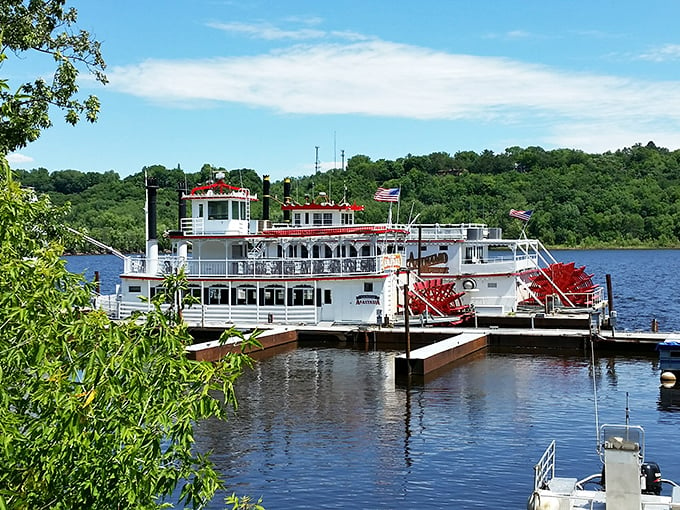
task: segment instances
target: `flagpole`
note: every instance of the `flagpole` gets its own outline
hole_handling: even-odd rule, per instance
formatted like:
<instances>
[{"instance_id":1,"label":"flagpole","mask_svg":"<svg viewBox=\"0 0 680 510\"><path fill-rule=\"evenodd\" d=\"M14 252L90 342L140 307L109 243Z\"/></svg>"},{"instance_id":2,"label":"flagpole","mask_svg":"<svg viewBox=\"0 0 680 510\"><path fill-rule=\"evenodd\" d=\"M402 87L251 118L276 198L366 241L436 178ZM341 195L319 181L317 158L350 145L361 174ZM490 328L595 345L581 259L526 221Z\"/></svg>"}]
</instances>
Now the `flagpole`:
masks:
<instances>
[{"instance_id":1,"label":"flagpole","mask_svg":"<svg viewBox=\"0 0 680 510\"><path fill-rule=\"evenodd\" d=\"M520 236L525 240L527 240L526 229L527 225L530 220L525 221L527 222L523 222L524 224L522 228Z\"/></svg>"},{"instance_id":2,"label":"flagpole","mask_svg":"<svg viewBox=\"0 0 680 510\"><path fill-rule=\"evenodd\" d=\"M398 200L397 201L397 224L399 223L400 205L400 186L399 188L399 192L397 196Z\"/></svg>"}]
</instances>

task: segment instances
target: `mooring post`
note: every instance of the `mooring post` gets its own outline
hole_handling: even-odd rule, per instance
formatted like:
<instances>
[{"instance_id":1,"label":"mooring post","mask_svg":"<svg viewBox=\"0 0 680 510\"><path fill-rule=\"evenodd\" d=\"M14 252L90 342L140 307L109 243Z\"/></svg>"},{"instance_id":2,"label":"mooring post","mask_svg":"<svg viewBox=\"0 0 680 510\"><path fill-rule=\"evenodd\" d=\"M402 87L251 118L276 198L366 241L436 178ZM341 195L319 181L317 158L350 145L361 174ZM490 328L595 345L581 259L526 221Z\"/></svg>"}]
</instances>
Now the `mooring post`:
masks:
<instances>
[{"instance_id":1,"label":"mooring post","mask_svg":"<svg viewBox=\"0 0 680 510\"><path fill-rule=\"evenodd\" d=\"M408 293L409 287L409 272L406 268L406 281L403 288L404 298L404 310L405 330L406 356L409 374L411 373L410 356L410 336L409 313L409 297Z\"/></svg>"},{"instance_id":2,"label":"mooring post","mask_svg":"<svg viewBox=\"0 0 680 510\"><path fill-rule=\"evenodd\" d=\"M422 259L421 255L422 251L421 252L422 240L422 227L420 224L418 227L418 232L417 265L417 274L419 278L421 275L421 263Z\"/></svg>"},{"instance_id":3,"label":"mooring post","mask_svg":"<svg viewBox=\"0 0 680 510\"><path fill-rule=\"evenodd\" d=\"M607 274L605 275L606 279L607 294L608 302L608 306L610 314L611 319L611 315L614 310L614 305L612 285L611 274Z\"/></svg>"}]
</instances>

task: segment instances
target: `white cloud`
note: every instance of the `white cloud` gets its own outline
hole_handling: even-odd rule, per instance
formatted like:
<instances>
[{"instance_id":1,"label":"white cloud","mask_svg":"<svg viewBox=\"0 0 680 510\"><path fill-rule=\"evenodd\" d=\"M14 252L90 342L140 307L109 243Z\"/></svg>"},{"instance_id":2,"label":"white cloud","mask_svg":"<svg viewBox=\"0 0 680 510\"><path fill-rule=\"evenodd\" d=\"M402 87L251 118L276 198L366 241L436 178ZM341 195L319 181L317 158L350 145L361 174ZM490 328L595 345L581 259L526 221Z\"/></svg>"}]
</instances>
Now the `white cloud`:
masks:
<instances>
[{"instance_id":1,"label":"white cloud","mask_svg":"<svg viewBox=\"0 0 680 510\"><path fill-rule=\"evenodd\" d=\"M18 153L11 153L7 155L7 160L10 164L15 165L20 164L31 163L35 160L28 156Z\"/></svg>"},{"instance_id":2,"label":"white cloud","mask_svg":"<svg viewBox=\"0 0 680 510\"><path fill-rule=\"evenodd\" d=\"M324 31L315 29L305 28L294 30L284 30L268 23L261 23L257 24L236 22L226 23L208 23L209 27L228 32L246 35L255 38L270 40L279 40L283 39L298 40L312 39L321 38L325 35Z\"/></svg>"},{"instance_id":3,"label":"white cloud","mask_svg":"<svg viewBox=\"0 0 680 510\"><path fill-rule=\"evenodd\" d=\"M199 107L214 102L238 103L286 114L348 114L415 119L458 119L496 122L552 125L554 130L543 134L559 140L596 139L611 131L644 132L645 126L665 125L670 133L680 127L680 98L676 93L680 83L643 81L613 76L567 72L504 58L451 54L419 47L374 40L348 44L298 45L261 55L197 60L148 60L137 65L113 68L109 74L111 85L116 90L155 101L190 107ZM596 129L587 129L578 135L584 126L600 126Z\"/></svg>"},{"instance_id":4,"label":"white cloud","mask_svg":"<svg viewBox=\"0 0 680 510\"><path fill-rule=\"evenodd\" d=\"M305 27L296 29L282 29L270 23L265 22L257 23L230 22L226 23L218 22L211 22L206 25L218 30L247 36L254 39L259 39L272 41L277 40L290 40L297 41L319 39L330 39L350 41L360 41L372 39L360 33L349 31L337 31L339 30L327 31L309 27L319 25L322 20L318 18L291 18L286 21L305 25Z\"/></svg>"},{"instance_id":5,"label":"white cloud","mask_svg":"<svg viewBox=\"0 0 680 510\"><path fill-rule=\"evenodd\" d=\"M649 51L638 56L638 59L656 62L675 61L680 60L680 44L667 44L659 47L654 48Z\"/></svg>"},{"instance_id":6,"label":"white cloud","mask_svg":"<svg viewBox=\"0 0 680 510\"><path fill-rule=\"evenodd\" d=\"M515 30L510 30L506 32L499 33L495 32L491 33L486 33L483 37L486 39L513 40L534 38L538 38L542 39L545 37L543 36L520 29Z\"/></svg>"},{"instance_id":7,"label":"white cloud","mask_svg":"<svg viewBox=\"0 0 680 510\"><path fill-rule=\"evenodd\" d=\"M596 153L608 151L615 151L624 147L629 147L637 143L645 145L651 140L658 146L672 149L677 148L680 142L677 129L664 129L664 126L647 125L643 124L635 125L616 125L612 123L599 122L579 123L557 125L547 139L553 145L561 147L575 147L587 152Z\"/></svg>"}]
</instances>

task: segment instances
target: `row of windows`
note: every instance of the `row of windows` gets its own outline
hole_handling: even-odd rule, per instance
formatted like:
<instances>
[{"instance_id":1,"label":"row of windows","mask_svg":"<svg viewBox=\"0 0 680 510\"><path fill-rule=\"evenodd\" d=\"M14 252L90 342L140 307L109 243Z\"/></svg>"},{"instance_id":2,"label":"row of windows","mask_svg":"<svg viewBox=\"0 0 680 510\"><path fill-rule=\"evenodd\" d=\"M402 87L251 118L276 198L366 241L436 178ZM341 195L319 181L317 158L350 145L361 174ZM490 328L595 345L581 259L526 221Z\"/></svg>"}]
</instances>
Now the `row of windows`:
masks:
<instances>
[{"instance_id":1,"label":"row of windows","mask_svg":"<svg viewBox=\"0 0 680 510\"><path fill-rule=\"evenodd\" d=\"M232 305L289 306L320 306L324 304L332 304L332 293L330 289L317 289L315 294L313 287L300 286L287 289L279 286L271 286L259 289L253 286L245 285L229 289L221 286L215 286L204 289L190 287L187 292L204 304L215 305ZM131 286L129 291L134 292L142 291L138 286ZM160 291L156 288L152 288L152 296Z\"/></svg>"},{"instance_id":2,"label":"row of windows","mask_svg":"<svg viewBox=\"0 0 680 510\"><path fill-rule=\"evenodd\" d=\"M334 224L332 213L308 213L310 212L300 213L293 213L293 224L297 226L307 225L322 226L322 225L327 226ZM353 213L341 213L340 217L342 225L349 225L353 224Z\"/></svg>"},{"instance_id":3,"label":"row of windows","mask_svg":"<svg viewBox=\"0 0 680 510\"><path fill-rule=\"evenodd\" d=\"M292 244L287 247L286 255L290 258L310 258L310 253L312 258L350 257L351 258L359 256L366 257L371 256L371 246L367 245L362 246L359 253L355 246L337 246L334 251L329 245L313 245L311 251L305 244ZM283 257L283 248L280 244L278 247L278 257ZM377 252L380 253L380 247Z\"/></svg>"},{"instance_id":4,"label":"row of windows","mask_svg":"<svg viewBox=\"0 0 680 510\"><path fill-rule=\"evenodd\" d=\"M332 289L317 289L316 296L312 287L304 286L289 288L286 296L286 288L279 286L270 286L259 289L259 305L264 306L286 305L291 306L309 306L325 304L332 304ZM203 290L203 296L201 296L201 289L194 287L190 287L187 292L204 304L217 305L224 305L228 304L237 305L258 305L258 289L253 286L244 285L232 289L222 286L213 286ZM364 282L363 292L373 292L373 282ZM128 291L132 293L141 293L141 286L131 285ZM160 289L152 286L151 293L152 298Z\"/></svg>"}]
</instances>

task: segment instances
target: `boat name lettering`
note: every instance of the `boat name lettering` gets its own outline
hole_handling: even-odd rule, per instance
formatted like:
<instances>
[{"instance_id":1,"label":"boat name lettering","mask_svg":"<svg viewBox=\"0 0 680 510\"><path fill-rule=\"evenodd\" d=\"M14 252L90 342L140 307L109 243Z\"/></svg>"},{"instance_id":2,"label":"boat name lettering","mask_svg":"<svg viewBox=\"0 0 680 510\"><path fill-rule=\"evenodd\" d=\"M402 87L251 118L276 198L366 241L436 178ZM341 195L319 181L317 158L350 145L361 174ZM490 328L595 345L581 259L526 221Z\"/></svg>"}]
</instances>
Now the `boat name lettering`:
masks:
<instances>
[{"instance_id":1,"label":"boat name lettering","mask_svg":"<svg viewBox=\"0 0 680 510\"><path fill-rule=\"evenodd\" d=\"M368 304L372 304L379 305L380 303L380 299L379 295L369 294L356 295L356 305Z\"/></svg>"}]
</instances>

